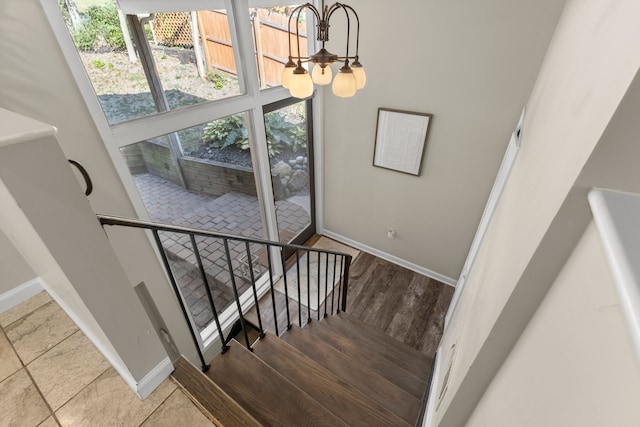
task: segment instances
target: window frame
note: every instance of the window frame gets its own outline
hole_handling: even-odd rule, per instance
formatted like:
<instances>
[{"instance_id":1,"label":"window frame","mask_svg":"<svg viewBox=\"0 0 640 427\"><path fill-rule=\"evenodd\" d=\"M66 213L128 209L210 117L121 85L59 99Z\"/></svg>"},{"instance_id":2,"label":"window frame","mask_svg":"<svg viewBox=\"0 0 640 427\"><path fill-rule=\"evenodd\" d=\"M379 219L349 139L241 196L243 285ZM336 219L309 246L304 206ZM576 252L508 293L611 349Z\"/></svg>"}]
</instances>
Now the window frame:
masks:
<instances>
[{"instance_id":1,"label":"window frame","mask_svg":"<svg viewBox=\"0 0 640 427\"><path fill-rule=\"evenodd\" d=\"M148 213L123 157L120 149L125 146L242 112L247 112L247 126L250 135L252 159L259 197L261 214L267 238L278 241L277 221L273 196L269 158L267 151L266 134L263 115L265 106L290 100L294 103L288 89L279 86L260 90L249 11L250 7L266 7L301 3L293 0L276 1L271 0L188 0L183 2L174 0L120 0L118 4L123 13L145 13L145 7L149 12L185 10L206 10L222 3L227 11L238 70L241 69L243 94L227 98L201 103L114 124L109 123L56 2L49 0L39 0L77 86L136 213L139 218L149 220ZM322 231L322 210L322 100L321 91L315 91L311 98L313 118L316 196L316 230ZM200 346L206 351L215 343L215 331L207 327L199 336ZM317 43L313 37L308 37L309 51L317 49Z\"/></svg>"}]
</instances>

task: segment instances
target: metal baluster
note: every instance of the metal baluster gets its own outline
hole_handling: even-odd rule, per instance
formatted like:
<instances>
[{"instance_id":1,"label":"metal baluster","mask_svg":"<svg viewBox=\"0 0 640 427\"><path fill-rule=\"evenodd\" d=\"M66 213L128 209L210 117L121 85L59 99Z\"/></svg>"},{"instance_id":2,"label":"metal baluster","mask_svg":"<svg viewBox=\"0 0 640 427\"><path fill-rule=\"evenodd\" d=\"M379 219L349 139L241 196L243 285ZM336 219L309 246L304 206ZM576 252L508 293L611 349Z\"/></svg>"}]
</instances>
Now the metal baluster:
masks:
<instances>
[{"instance_id":1,"label":"metal baluster","mask_svg":"<svg viewBox=\"0 0 640 427\"><path fill-rule=\"evenodd\" d=\"M247 349L252 350L249 340L245 320L242 311L235 279L235 275L233 270L233 266L229 250L228 239L224 237L223 241L227 263L230 275L231 282L238 311L241 325L243 332Z\"/></svg>"},{"instance_id":2,"label":"metal baluster","mask_svg":"<svg viewBox=\"0 0 640 427\"><path fill-rule=\"evenodd\" d=\"M331 307L330 314L333 315L334 313L334 304L335 290L335 286L336 280L335 282L336 274L337 258L337 254L334 254L334 264L333 268L332 285L332 290L331 294L332 298L331 303Z\"/></svg>"},{"instance_id":3,"label":"metal baluster","mask_svg":"<svg viewBox=\"0 0 640 427\"><path fill-rule=\"evenodd\" d=\"M209 369L210 365L206 363L194 330L192 325L178 286L170 265L165 251L160 239L159 234L157 229L152 229L155 241L160 253L165 269L169 275L169 279L178 300L184 316L187 321L189 330L198 354L201 364L202 371L205 372Z\"/></svg>"},{"instance_id":4,"label":"metal baluster","mask_svg":"<svg viewBox=\"0 0 640 427\"><path fill-rule=\"evenodd\" d=\"M270 285L270 289L272 301L273 315L274 320L275 332L276 336L279 336L278 323L277 318L276 303L274 289L274 285L272 268L271 251L271 245L266 245L267 252L267 256L269 275Z\"/></svg>"},{"instance_id":5,"label":"metal baluster","mask_svg":"<svg viewBox=\"0 0 640 427\"><path fill-rule=\"evenodd\" d=\"M317 272L317 300L318 304L317 309L317 316L318 322L320 319L320 305L321 287L320 278L321 266L320 268L321 260L321 252L316 252L318 253Z\"/></svg>"},{"instance_id":6,"label":"metal baluster","mask_svg":"<svg viewBox=\"0 0 640 427\"><path fill-rule=\"evenodd\" d=\"M310 293L311 295L310 282L310 258L311 252L307 251L306 255L307 263L307 315L308 313L307 319L307 323L310 323L312 321L311 312L311 307L310 302L311 298Z\"/></svg>"},{"instance_id":7,"label":"metal baluster","mask_svg":"<svg viewBox=\"0 0 640 427\"><path fill-rule=\"evenodd\" d=\"M340 307L340 303L341 299L340 300L340 295L342 288L343 280L344 276L343 267L343 263L345 260L345 255L341 257L340 269L341 275L338 287L338 306L336 312L336 313L340 313L341 309Z\"/></svg>"},{"instance_id":8,"label":"metal baluster","mask_svg":"<svg viewBox=\"0 0 640 427\"><path fill-rule=\"evenodd\" d=\"M342 310L346 312L347 298L348 286L349 274L349 270L352 257L348 254L345 258L344 272L343 276L343 280L342 303Z\"/></svg>"},{"instance_id":9,"label":"metal baluster","mask_svg":"<svg viewBox=\"0 0 640 427\"><path fill-rule=\"evenodd\" d=\"M281 253L281 261L283 273L283 277L285 294L285 302L287 322L287 330L291 330L291 325L289 305L288 287L287 278L287 271L286 267L284 247L280 247Z\"/></svg>"},{"instance_id":10,"label":"metal baluster","mask_svg":"<svg viewBox=\"0 0 640 427\"><path fill-rule=\"evenodd\" d=\"M189 234L190 238L199 269L205 288L207 297L211 308L213 313L213 316L222 346L222 350L221 353L225 353L229 348L224 341L226 341L219 320L216 307L214 302L204 266L203 265L201 257L195 237L193 234Z\"/></svg>"},{"instance_id":11,"label":"metal baluster","mask_svg":"<svg viewBox=\"0 0 640 427\"><path fill-rule=\"evenodd\" d=\"M264 338L265 334L262 323L257 293L254 274L250 248L248 241L245 241L246 252L247 256L250 275L252 289L256 308L256 312L258 317L258 323L260 335L259 336L260 339Z\"/></svg>"},{"instance_id":12,"label":"metal baluster","mask_svg":"<svg viewBox=\"0 0 640 427\"><path fill-rule=\"evenodd\" d=\"M301 291L300 276L299 253L297 249L295 253L296 257L296 261L297 281L298 303L298 310L299 326L302 327L302 306L301 302L302 298Z\"/></svg>"},{"instance_id":13,"label":"metal baluster","mask_svg":"<svg viewBox=\"0 0 640 427\"><path fill-rule=\"evenodd\" d=\"M327 252L325 255L325 282L324 303L324 316L326 319L327 315L327 306L328 286L328 281L329 255Z\"/></svg>"}]
</instances>

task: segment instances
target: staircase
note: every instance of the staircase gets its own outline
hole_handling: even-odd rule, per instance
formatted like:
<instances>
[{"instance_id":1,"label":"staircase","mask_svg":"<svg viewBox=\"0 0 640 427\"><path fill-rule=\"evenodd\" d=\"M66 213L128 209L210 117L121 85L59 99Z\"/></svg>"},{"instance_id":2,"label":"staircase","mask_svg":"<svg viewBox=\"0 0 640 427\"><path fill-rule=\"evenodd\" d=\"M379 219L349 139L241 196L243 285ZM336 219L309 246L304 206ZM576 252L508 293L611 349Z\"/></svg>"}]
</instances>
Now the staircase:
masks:
<instances>
[{"instance_id":1,"label":"staircase","mask_svg":"<svg viewBox=\"0 0 640 427\"><path fill-rule=\"evenodd\" d=\"M202 371L183 358L176 361L173 377L184 390L218 426L293 426L414 426L420 422L432 361L428 356L373 329L346 313L351 255L334 251L113 216L97 215L103 226L119 226L149 230L153 236L170 283L185 317ZM161 233L171 233L188 245L182 248L195 261L192 270L201 276L197 284L201 299L195 304L189 304L187 292L180 279L189 268L176 269L170 258L171 250L164 247ZM201 301L207 310L206 322L215 326L222 353L207 364L198 337L201 332L195 308ZM205 266L212 262L224 267L233 295L229 308L219 308L220 297L215 281L211 281ZM230 331L223 330L220 318L230 312L237 321ZM250 309L243 309L239 294L245 287L253 303ZM225 250L212 253L207 249L215 243ZM258 340L250 341L250 327L257 331ZM258 292L257 279L261 274L264 289ZM232 337L242 334L243 345Z\"/></svg>"},{"instance_id":2,"label":"staircase","mask_svg":"<svg viewBox=\"0 0 640 427\"><path fill-rule=\"evenodd\" d=\"M387 336L342 311L319 321L314 320L303 327L293 326L279 337L270 333L253 343L251 351L233 339L228 351L214 358L208 371L203 373L183 357L176 362L173 377L218 426L414 426L419 420L432 360L418 351Z\"/></svg>"}]
</instances>

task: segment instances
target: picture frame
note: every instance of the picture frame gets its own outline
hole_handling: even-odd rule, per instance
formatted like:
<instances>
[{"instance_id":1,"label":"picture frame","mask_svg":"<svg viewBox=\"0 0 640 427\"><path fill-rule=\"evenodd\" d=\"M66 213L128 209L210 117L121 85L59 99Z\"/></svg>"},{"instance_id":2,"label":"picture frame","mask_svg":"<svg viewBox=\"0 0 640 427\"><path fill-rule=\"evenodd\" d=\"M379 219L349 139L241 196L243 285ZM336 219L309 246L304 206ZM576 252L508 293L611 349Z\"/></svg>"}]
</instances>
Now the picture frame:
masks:
<instances>
[{"instance_id":1,"label":"picture frame","mask_svg":"<svg viewBox=\"0 0 640 427\"><path fill-rule=\"evenodd\" d=\"M432 114L399 110L386 108L378 108L373 166L392 170L416 176L420 176L422 160L425 150L429 131L433 116Z\"/></svg>"}]
</instances>

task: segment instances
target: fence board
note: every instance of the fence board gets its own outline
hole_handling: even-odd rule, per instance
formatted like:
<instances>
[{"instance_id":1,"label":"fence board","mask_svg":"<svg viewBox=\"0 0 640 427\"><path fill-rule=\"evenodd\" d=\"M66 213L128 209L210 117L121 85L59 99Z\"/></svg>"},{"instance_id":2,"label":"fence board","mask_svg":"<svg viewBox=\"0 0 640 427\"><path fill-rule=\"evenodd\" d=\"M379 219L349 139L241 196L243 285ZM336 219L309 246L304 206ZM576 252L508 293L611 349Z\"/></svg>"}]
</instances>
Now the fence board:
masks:
<instances>
[{"instance_id":1,"label":"fence board","mask_svg":"<svg viewBox=\"0 0 640 427\"><path fill-rule=\"evenodd\" d=\"M287 29L288 17L279 13L270 13L265 9L258 9L253 11L258 17L260 24L258 32L261 38L261 45L260 58L256 58L261 76L263 86L275 86L280 84L280 76L283 65L287 62L289 45L289 39ZM198 11L199 28L203 41L208 70L221 70L237 76L237 70L231 44L231 36L226 13L222 11ZM300 34L300 51L302 56L307 56L306 25L303 21L299 26ZM297 42L296 37L291 37L292 49L297 53ZM254 28L254 41L256 36Z\"/></svg>"}]
</instances>

